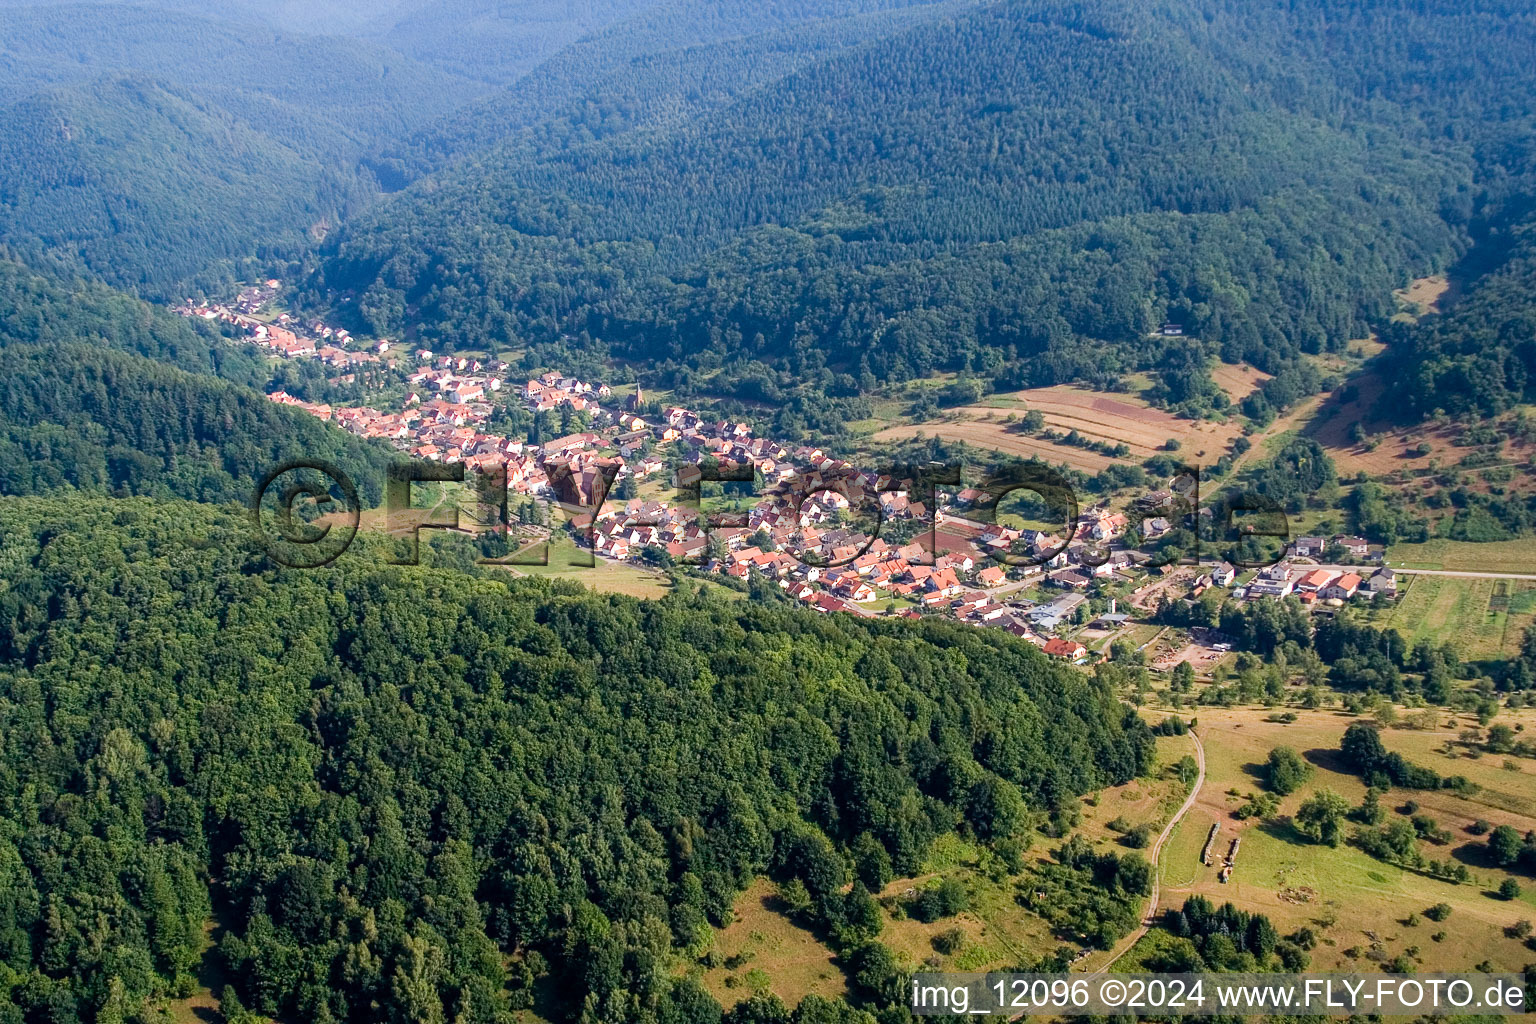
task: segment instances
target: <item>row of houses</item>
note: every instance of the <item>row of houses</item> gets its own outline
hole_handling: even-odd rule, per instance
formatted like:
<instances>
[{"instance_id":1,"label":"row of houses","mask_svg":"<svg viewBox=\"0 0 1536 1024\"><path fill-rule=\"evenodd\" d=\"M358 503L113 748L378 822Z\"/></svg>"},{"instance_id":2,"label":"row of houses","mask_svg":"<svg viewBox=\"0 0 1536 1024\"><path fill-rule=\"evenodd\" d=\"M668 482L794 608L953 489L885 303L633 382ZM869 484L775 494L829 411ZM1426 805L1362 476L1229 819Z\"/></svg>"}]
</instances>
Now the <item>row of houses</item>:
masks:
<instances>
[{"instance_id":1,"label":"row of houses","mask_svg":"<svg viewBox=\"0 0 1536 1024\"><path fill-rule=\"evenodd\" d=\"M1292 557L1320 559L1330 547L1338 547L1345 557L1364 561L1373 557L1380 559L1381 553L1379 548L1373 552L1372 547L1366 539L1358 536L1341 534L1328 538L1312 536L1296 538L1289 546Z\"/></svg>"},{"instance_id":2,"label":"row of houses","mask_svg":"<svg viewBox=\"0 0 1536 1024\"><path fill-rule=\"evenodd\" d=\"M752 437L744 424L706 423L685 410L671 410L667 417L685 446L720 457L727 465L750 466L765 490L738 522L718 523L706 534L695 510L657 501L606 505L592 524L594 549L607 557L638 560L652 547L664 550L669 557L741 579L760 576L816 610L873 614L868 603L895 599L923 609L1046 642L1022 610L991 593L1009 582L1007 570L985 559L985 551L1007 551L1024 531L970 521L912 498L901 484L859 469L812 446L793 446ZM851 516L876 504L882 522L919 521L936 514L935 530L898 545L846 523ZM685 467L680 476L684 485L698 478Z\"/></svg>"},{"instance_id":3,"label":"row of houses","mask_svg":"<svg viewBox=\"0 0 1536 1024\"><path fill-rule=\"evenodd\" d=\"M738 532L716 530L726 547L705 563L721 573L769 575L807 603L860 605L884 596L1034 635L1070 624L1084 591L1098 579L1134 578L1146 559L1128 545L1154 539L1175 528L1177 497L1172 491L1153 492L1138 501L1136 517L1108 508L1090 508L1078 519L1070 545L1045 531L1008 529L963 518L965 509L986 503L987 494L972 488L941 496L938 509L817 448L758 437L747 422L711 421L682 406L667 407L654 423L644 417L644 393L638 390L619 408L604 407L614 394L609 386L553 370L509 387L507 364L416 349L412 356L388 355L391 365L408 364L406 402L397 413L362 407L333 408L277 392L270 399L299 408L361 436L382 438L419 459L463 463L476 470L506 467L508 488L576 506L591 506L607 482L659 475L669 464L650 453L656 445L677 445L684 461L680 484L698 481L697 464L707 460L749 467L765 489ZM317 322L302 324L286 313L266 322L255 315L278 293L278 281L244 289L232 307L186 302L178 312L239 325L252 343L289 358L313 358L344 369L381 363L393 347L386 340L359 349L345 331ZM707 539L696 523L685 526L672 509L644 509L639 515L662 517L652 526L606 508L592 525L594 544L606 557L634 559L654 544L676 558L699 561ZM1268 569L1245 588L1247 597L1298 595L1304 600L1341 600L1396 591L1389 569L1366 575L1285 567ZM486 431L496 397L516 394L533 412L564 408L589 413L594 428L535 445ZM923 544L889 545L841 528L839 523L874 502L884 520L932 522ZM1011 580L1025 585L1039 572L1067 594L1025 611L983 597ZM1299 537L1290 548L1297 557L1316 558L1335 545L1352 558L1368 559L1371 547L1360 537ZM1027 570L1009 570L985 557L1002 553L1030 555L1044 564ZM1196 586L1232 586L1237 572L1225 563L1211 568ZM750 542L763 532L766 546Z\"/></svg>"},{"instance_id":4,"label":"row of houses","mask_svg":"<svg viewBox=\"0 0 1536 1024\"><path fill-rule=\"evenodd\" d=\"M1278 598L1294 595L1305 604L1320 601L1348 601L1359 598L1374 599L1379 596L1392 597L1396 594L1396 574L1391 568L1383 567L1365 574L1321 568L1294 567L1287 561L1263 569L1245 586L1243 596L1249 599Z\"/></svg>"},{"instance_id":5,"label":"row of houses","mask_svg":"<svg viewBox=\"0 0 1536 1024\"><path fill-rule=\"evenodd\" d=\"M727 421L711 422L681 407L668 408L658 423L630 411L603 416L604 426L533 445L483 432L478 425L490 409L464 399L463 383L484 369L471 362L419 371L413 382L440 390L446 397L413 403L399 413L317 407L277 393L272 399L298 405L357 434L388 438L422 459L465 462L474 470L506 465L508 488L580 507L593 506L606 481L659 474L668 464L642 453L654 443L677 443L686 453L679 484L698 483L704 458L749 469L765 490L738 525L710 531L719 543L713 551L693 508L658 502L604 506L590 525L593 546L603 557L638 561L659 547L671 558L740 578L761 574L814 608L869 613L861 606L884 599L910 602L921 608L1041 640L1071 624L1093 580L1114 577L1134 579L1146 557L1125 545L1131 524L1126 514L1098 507L1084 511L1069 545L1047 531L1006 528L965 518L958 511L985 498L977 491L962 491L934 509L888 481L813 447L754 437L749 425ZM1246 590L1246 597L1299 593L1307 601L1395 591L1390 569L1369 576L1284 567L1264 571ZM986 557L1004 552L1041 558L1042 565L1012 572L1021 586L1037 576L1069 593L1028 609L986 595L1010 581L1010 571ZM919 532L920 541L897 546L839 526L853 511L875 501L885 522L933 519L932 530ZM524 384L517 392L531 408L612 395L608 388L552 372ZM1232 586L1237 570L1224 562L1209 569L1198 585ZM1145 537L1146 518L1136 532Z\"/></svg>"},{"instance_id":6,"label":"row of houses","mask_svg":"<svg viewBox=\"0 0 1536 1024\"><path fill-rule=\"evenodd\" d=\"M606 418L607 428L581 432L533 446L481 431L476 423L489 410L445 399L418 402L397 413L316 407L278 393L272 399L298 405L360 435L388 438L422 459L465 462L474 470L506 465L509 488L585 508L594 504L603 482L658 474L667 464L640 453L651 442L679 442L689 461L678 475L682 486L699 480L698 462L709 456L723 464L749 467L766 490L739 527L711 531L724 548L708 558L706 535L693 509L660 503L603 507L595 520L583 520L598 554L621 560L639 560L654 546L673 558L744 579L754 573L772 578L796 597L820 609L847 610L885 598L1038 639L1069 624L1085 597L1073 592L1029 610L984 596L1009 582L1009 570L985 557L1008 552L1050 557L1043 566L1013 572L1023 582L1049 571L1049 582L1069 590L1083 590L1095 579L1135 569L1139 555L1123 549L1092 565L1083 558L1086 539L1063 546L1058 536L965 519L950 504L934 509L888 481L814 447L755 437L747 423L710 422L681 407L670 408L656 424L630 412ZM857 507L878 500L884 522L934 519L932 532L921 532L922 542L895 546L837 526ZM531 408L560 394L562 401L603 394L607 389L552 372L518 389ZM1097 542L1115 542L1125 533L1126 516L1103 509L1089 509L1076 532ZM472 363L418 371L417 383L450 391L480 368Z\"/></svg>"}]
</instances>

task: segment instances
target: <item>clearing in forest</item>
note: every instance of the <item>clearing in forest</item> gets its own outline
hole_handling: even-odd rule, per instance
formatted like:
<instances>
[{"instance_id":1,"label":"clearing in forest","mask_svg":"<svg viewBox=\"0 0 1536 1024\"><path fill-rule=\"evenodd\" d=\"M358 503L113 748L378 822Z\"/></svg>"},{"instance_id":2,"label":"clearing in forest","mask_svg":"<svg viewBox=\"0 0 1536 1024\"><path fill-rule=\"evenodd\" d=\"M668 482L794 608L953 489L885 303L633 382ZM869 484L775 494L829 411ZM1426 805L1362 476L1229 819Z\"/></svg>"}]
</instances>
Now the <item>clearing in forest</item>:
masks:
<instances>
[{"instance_id":1,"label":"clearing in forest","mask_svg":"<svg viewBox=\"0 0 1536 1024\"><path fill-rule=\"evenodd\" d=\"M779 899L775 884L760 877L734 902L732 922L716 933L715 948L723 963L702 973L702 985L727 1009L758 991L770 991L793 1008L809 993L835 1000L848 994L846 978L836 963L834 954L812 931L789 919Z\"/></svg>"},{"instance_id":2,"label":"clearing in forest","mask_svg":"<svg viewBox=\"0 0 1536 1024\"><path fill-rule=\"evenodd\" d=\"M1168 440L1178 441L1181 457L1213 463L1242 431L1235 418L1227 423L1182 419L1150 406L1135 395L1094 391L1076 386L1060 385L990 396L986 405L973 405L947 410L934 420L886 428L873 435L875 441L899 441L918 435L936 436L1022 456L1037 456L1053 464L1064 462L1087 472L1097 472L1118 460L1083 447L1022 432L1020 422L1027 411L1041 412L1047 428L1063 436L1074 431L1088 441L1127 446L1131 452L1123 461L1139 464L1163 448Z\"/></svg>"},{"instance_id":3,"label":"clearing in forest","mask_svg":"<svg viewBox=\"0 0 1536 1024\"><path fill-rule=\"evenodd\" d=\"M1239 403L1264 383L1271 379L1271 375L1245 364L1239 365L1224 363L1218 363L1213 366L1211 373L1212 378L1223 390L1234 404Z\"/></svg>"},{"instance_id":4,"label":"clearing in forest","mask_svg":"<svg viewBox=\"0 0 1536 1024\"><path fill-rule=\"evenodd\" d=\"M1394 295L1402 309L1398 317L1417 320L1424 315L1441 312L1442 304L1454 297L1451 283L1444 274L1416 279L1403 289L1395 290Z\"/></svg>"}]
</instances>

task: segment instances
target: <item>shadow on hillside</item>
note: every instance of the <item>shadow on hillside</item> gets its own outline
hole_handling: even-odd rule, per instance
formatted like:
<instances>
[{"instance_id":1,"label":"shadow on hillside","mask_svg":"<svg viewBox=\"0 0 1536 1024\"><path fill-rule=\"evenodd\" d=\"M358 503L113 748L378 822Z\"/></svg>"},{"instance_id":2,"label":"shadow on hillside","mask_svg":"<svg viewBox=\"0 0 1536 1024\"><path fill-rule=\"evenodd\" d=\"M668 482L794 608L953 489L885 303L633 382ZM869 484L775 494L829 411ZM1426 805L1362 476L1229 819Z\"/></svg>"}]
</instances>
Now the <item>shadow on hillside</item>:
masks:
<instances>
[{"instance_id":1,"label":"shadow on hillside","mask_svg":"<svg viewBox=\"0 0 1536 1024\"><path fill-rule=\"evenodd\" d=\"M1351 776L1356 774L1344 759L1340 751L1334 748L1312 748L1301 752L1301 756L1309 763L1319 768L1339 774Z\"/></svg>"},{"instance_id":2,"label":"shadow on hillside","mask_svg":"<svg viewBox=\"0 0 1536 1024\"><path fill-rule=\"evenodd\" d=\"M1266 764L1257 762L1250 762L1241 766L1243 772L1261 784L1264 783L1267 777L1267 768Z\"/></svg>"},{"instance_id":3,"label":"shadow on hillside","mask_svg":"<svg viewBox=\"0 0 1536 1024\"><path fill-rule=\"evenodd\" d=\"M1297 830L1289 814L1272 819L1266 819L1257 826L1259 832L1291 845L1304 846L1312 845L1311 841Z\"/></svg>"},{"instance_id":4,"label":"shadow on hillside","mask_svg":"<svg viewBox=\"0 0 1536 1024\"><path fill-rule=\"evenodd\" d=\"M1450 857L1470 868L1485 870L1496 870L1498 866L1489 853L1485 844L1474 842L1468 842L1454 848L1450 851Z\"/></svg>"}]
</instances>

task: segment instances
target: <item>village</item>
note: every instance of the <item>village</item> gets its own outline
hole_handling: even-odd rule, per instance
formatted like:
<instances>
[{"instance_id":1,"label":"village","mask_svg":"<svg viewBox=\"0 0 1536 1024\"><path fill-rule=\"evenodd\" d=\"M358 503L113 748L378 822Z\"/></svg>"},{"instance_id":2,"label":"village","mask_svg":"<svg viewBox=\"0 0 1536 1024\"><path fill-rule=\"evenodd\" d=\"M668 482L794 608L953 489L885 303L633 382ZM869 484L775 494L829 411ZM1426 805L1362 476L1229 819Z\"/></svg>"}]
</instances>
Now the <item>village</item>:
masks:
<instances>
[{"instance_id":1,"label":"village","mask_svg":"<svg viewBox=\"0 0 1536 1024\"><path fill-rule=\"evenodd\" d=\"M1396 595L1394 572L1369 564L1380 557L1359 537L1302 537L1290 542L1285 559L1252 573L1223 562L1193 566L1161 565L1142 547L1176 528L1187 515L1172 488L1139 496L1125 512L1098 506L1082 510L1072 527L1051 531L1005 525L986 510L988 495L969 487L914 493L911 481L885 477L811 446L758 437L747 422L713 421L675 405L647 418L643 390L618 399L610 386L551 371L514 383L508 363L396 347L387 340L361 345L343 329L258 315L280 286L271 281L243 291L232 306L185 303L177 313L234 326L245 340L284 360L312 359L345 372L372 365L389 369L407 388L402 408L332 407L276 391L269 400L297 408L361 437L381 439L417 460L464 464L468 472L504 472L507 491L560 510L576 541L604 559L648 567L679 565L745 582L759 577L815 610L863 615L948 616L968 624L1007 631L1066 661L1085 662L1107 651L1109 641L1138 614L1149 615L1159 601L1199 595L1208 587L1228 588L1238 600L1296 598L1320 611ZM537 443L488 429L499 403L575 416L586 429ZM709 479L746 476L755 486L726 513L708 512ZM1217 635L1154 659L1154 668L1171 669L1179 660L1213 660L1228 648ZM1326 553L1360 565L1328 567L1318 564Z\"/></svg>"}]
</instances>

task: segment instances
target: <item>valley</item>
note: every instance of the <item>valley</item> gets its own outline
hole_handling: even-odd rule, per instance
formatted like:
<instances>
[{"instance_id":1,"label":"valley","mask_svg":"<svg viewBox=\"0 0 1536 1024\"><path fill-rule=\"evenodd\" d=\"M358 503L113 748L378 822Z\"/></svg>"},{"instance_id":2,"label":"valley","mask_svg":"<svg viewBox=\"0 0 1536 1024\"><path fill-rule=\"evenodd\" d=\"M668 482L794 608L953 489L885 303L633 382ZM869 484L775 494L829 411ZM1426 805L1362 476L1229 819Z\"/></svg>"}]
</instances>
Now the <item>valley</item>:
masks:
<instances>
[{"instance_id":1,"label":"valley","mask_svg":"<svg viewBox=\"0 0 1536 1024\"><path fill-rule=\"evenodd\" d=\"M910 1024L916 972L1428 974L1536 971L1536 82L1536 20L1522 0L1103 0L314 0L0 0L0 1024Z\"/></svg>"}]
</instances>

